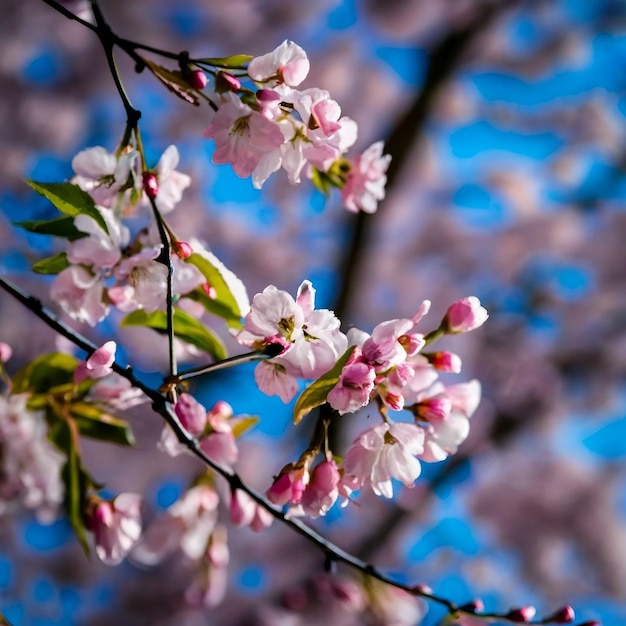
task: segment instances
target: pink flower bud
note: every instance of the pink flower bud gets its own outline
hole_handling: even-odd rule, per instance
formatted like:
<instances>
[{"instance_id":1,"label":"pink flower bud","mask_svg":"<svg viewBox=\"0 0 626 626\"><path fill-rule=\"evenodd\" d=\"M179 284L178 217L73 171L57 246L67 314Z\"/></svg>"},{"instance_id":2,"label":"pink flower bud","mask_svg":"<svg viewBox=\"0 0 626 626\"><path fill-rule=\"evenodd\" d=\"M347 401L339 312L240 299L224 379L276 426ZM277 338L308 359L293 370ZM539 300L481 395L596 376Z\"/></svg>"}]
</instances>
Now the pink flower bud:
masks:
<instances>
[{"instance_id":1,"label":"pink flower bud","mask_svg":"<svg viewBox=\"0 0 626 626\"><path fill-rule=\"evenodd\" d=\"M179 397L174 408L176 414L180 420L182 426L193 436L198 436L204 431L207 421L207 414L206 409L189 394L183 392Z\"/></svg>"},{"instance_id":2,"label":"pink flower bud","mask_svg":"<svg viewBox=\"0 0 626 626\"><path fill-rule=\"evenodd\" d=\"M224 93L230 91L239 91L241 88L241 83L236 77L229 73L220 71L215 77L215 91L218 93Z\"/></svg>"},{"instance_id":3,"label":"pink flower bud","mask_svg":"<svg viewBox=\"0 0 626 626\"><path fill-rule=\"evenodd\" d=\"M527 623L531 621L536 614L536 610L534 606L528 605L523 607L513 609L506 615L506 619L513 622L522 623Z\"/></svg>"},{"instance_id":4,"label":"pink flower bud","mask_svg":"<svg viewBox=\"0 0 626 626\"><path fill-rule=\"evenodd\" d=\"M260 532L268 528L272 523L274 518L271 512L261 506L257 505L254 517L250 524L250 529L256 532Z\"/></svg>"},{"instance_id":5,"label":"pink flower bud","mask_svg":"<svg viewBox=\"0 0 626 626\"><path fill-rule=\"evenodd\" d=\"M142 176L143 184L143 188L148 198L152 199L156 199L158 192L158 182L157 178L154 173L146 171Z\"/></svg>"},{"instance_id":6,"label":"pink flower bud","mask_svg":"<svg viewBox=\"0 0 626 626\"><path fill-rule=\"evenodd\" d=\"M458 300L453 303L448 309L442 323L442 327L445 332L449 334L454 334L468 332L481 326L488 319L488 314L485 308L481 306L480 300L476 296L472 296Z\"/></svg>"},{"instance_id":7,"label":"pink flower bud","mask_svg":"<svg viewBox=\"0 0 626 626\"><path fill-rule=\"evenodd\" d=\"M208 81L207 77L203 71L199 69L197 69L190 72L186 76L188 84L194 89L199 91L203 90L206 86Z\"/></svg>"},{"instance_id":8,"label":"pink flower bud","mask_svg":"<svg viewBox=\"0 0 626 626\"><path fill-rule=\"evenodd\" d=\"M440 421L448 417L452 409L452 403L450 399L445 397L435 397L431 398L427 398L418 403L415 408L416 416L427 421Z\"/></svg>"},{"instance_id":9,"label":"pink flower bud","mask_svg":"<svg viewBox=\"0 0 626 626\"><path fill-rule=\"evenodd\" d=\"M0 361L7 362L11 358L12 354L12 349L10 345L4 342L0 342Z\"/></svg>"},{"instance_id":10,"label":"pink flower bud","mask_svg":"<svg viewBox=\"0 0 626 626\"><path fill-rule=\"evenodd\" d=\"M418 353L425 344L424 337L422 334L416 333L410 333L399 337L398 340L407 353L408 356L412 356Z\"/></svg>"},{"instance_id":11,"label":"pink flower bud","mask_svg":"<svg viewBox=\"0 0 626 626\"><path fill-rule=\"evenodd\" d=\"M233 524L238 527L248 525L253 521L256 511L257 505L247 493L239 489L234 489L231 494L231 499L229 509L230 517Z\"/></svg>"},{"instance_id":12,"label":"pink flower bud","mask_svg":"<svg viewBox=\"0 0 626 626\"><path fill-rule=\"evenodd\" d=\"M116 346L116 341L109 341L93 352L91 356L77 367L74 374L75 383L79 383L88 378L97 379L105 377L112 373L112 366L115 360Z\"/></svg>"},{"instance_id":13,"label":"pink flower bud","mask_svg":"<svg viewBox=\"0 0 626 626\"><path fill-rule=\"evenodd\" d=\"M449 373L460 373L462 365L461 359L457 354L446 351L439 351L434 353L424 354L432 365L439 371Z\"/></svg>"},{"instance_id":14,"label":"pink flower bud","mask_svg":"<svg viewBox=\"0 0 626 626\"><path fill-rule=\"evenodd\" d=\"M217 297L217 292L215 288L207 282L206 282L201 285L201 287L204 292L210 299L215 300Z\"/></svg>"},{"instance_id":15,"label":"pink flower bud","mask_svg":"<svg viewBox=\"0 0 626 626\"><path fill-rule=\"evenodd\" d=\"M305 467L296 468L293 464L287 466L275 480L271 487L267 490L266 494L270 502L278 506L282 506L288 503L293 504L298 504L301 500L306 487L310 479L308 471Z\"/></svg>"},{"instance_id":16,"label":"pink flower bud","mask_svg":"<svg viewBox=\"0 0 626 626\"><path fill-rule=\"evenodd\" d=\"M484 609L484 603L479 597L465 604L460 607L464 611L473 613L482 612Z\"/></svg>"},{"instance_id":17,"label":"pink flower bud","mask_svg":"<svg viewBox=\"0 0 626 626\"><path fill-rule=\"evenodd\" d=\"M418 584L413 587L413 591L418 594L422 594L431 595L433 594L433 590L429 585L423 584Z\"/></svg>"},{"instance_id":18,"label":"pink flower bud","mask_svg":"<svg viewBox=\"0 0 626 626\"><path fill-rule=\"evenodd\" d=\"M573 608L569 605L566 605L556 611L550 616L542 620L547 623L554 623L565 624L573 622L575 618L575 613Z\"/></svg>"},{"instance_id":19,"label":"pink flower bud","mask_svg":"<svg viewBox=\"0 0 626 626\"><path fill-rule=\"evenodd\" d=\"M184 241L174 241L172 246L174 252L179 258L184 259L189 257L194 252L190 244Z\"/></svg>"}]
</instances>

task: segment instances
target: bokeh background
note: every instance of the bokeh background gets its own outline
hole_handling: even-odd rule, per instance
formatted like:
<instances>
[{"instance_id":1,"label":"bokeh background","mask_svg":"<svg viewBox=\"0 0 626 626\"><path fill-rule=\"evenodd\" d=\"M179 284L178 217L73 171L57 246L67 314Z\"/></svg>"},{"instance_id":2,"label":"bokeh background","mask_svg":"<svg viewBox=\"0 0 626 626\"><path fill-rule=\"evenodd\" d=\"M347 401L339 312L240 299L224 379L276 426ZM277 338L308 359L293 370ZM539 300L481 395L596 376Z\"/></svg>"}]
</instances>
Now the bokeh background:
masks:
<instances>
[{"instance_id":1,"label":"bokeh background","mask_svg":"<svg viewBox=\"0 0 626 626\"><path fill-rule=\"evenodd\" d=\"M492 314L485 327L448 345L464 357L463 379L480 378L485 397L472 422L472 436L448 463L426 467L415 489L403 491L393 503L364 497L361 506L334 512L316 525L334 541L409 581L424 582L459 603L481 596L489 609L504 611L513 605L535 604L542 614L570 602L582 619L599 619L607 626L626 624L626 222L625 201L626 3L622 0L330 0L319 1L247 0L102 0L102 10L116 33L143 43L200 56L266 53L288 37L308 51L313 69L304 86L326 87L360 128L359 149L382 137L393 157L387 198L373 217L345 213L335 196L326 201L308 185L290 187L281 175L274 176L260 193L229 169L210 164L212 144L202 138L209 111L180 102L120 54L120 66L134 105L143 111L141 126L148 153L155 159L172 142L180 148L182 169L194 179L172 219L177 230L197 234L245 281L251 296L271 283L293 292L304 277L313 280L321 306L334 307L345 324L369 330L382 320L413 315L421 299L431 299L433 328L451 300L475 293ZM188 573L181 558L149 571L127 563L115 569L85 559L64 520L46 526L27 512L0 518L0 609L13 624L314 624L320 616L299 617L284 605L323 568L323 556L279 524L260 537L245 529L230 529L229 591L223 604L207 613L180 608ZM70 159L82 148L100 144L112 150L121 138L125 117L96 37L37 0L0 0L0 271L49 303L47 282L29 273L31 262L55 251L55 242L14 229L12 221L45 218L51 208L27 189L23 178L56 182L71 177ZM167 459L154 448L162 426L148 409L132 414L139 449L130 451L84 442L89 468L114 493L127 489L145 493L148 520L175 500L199 468L192 458ZM213 377L195 391L205 403L224 398L239 412L260 414L262 423L242 441L241 473L260 489L301 449L305 428L290 430L290 408L256 393L247 367ZM44 325L4 295L0 296L0 338L14 346L13 370L59 344ZM127 358L154 378L166 363L166 345L135 329L117 334ZM97 342L117 333L113 321L101 329L81 329ZM357 423L335 432L338 442L349 443ZM432 604L423 624L436 624L442 613Z\"/></svg>"}]
</instances>

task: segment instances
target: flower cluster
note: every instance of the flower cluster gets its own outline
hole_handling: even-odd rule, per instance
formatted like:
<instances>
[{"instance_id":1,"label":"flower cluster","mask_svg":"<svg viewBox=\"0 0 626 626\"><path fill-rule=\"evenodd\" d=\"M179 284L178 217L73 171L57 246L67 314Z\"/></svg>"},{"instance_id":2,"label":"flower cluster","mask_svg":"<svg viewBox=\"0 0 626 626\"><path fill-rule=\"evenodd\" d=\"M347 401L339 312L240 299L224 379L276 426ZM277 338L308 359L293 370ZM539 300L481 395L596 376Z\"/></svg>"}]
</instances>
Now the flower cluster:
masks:
<instances>
[{"instance_id":1,"label":"flower cluster","mask_svg":"<svg viewBox=\"0 0 626 626\"><path fill-rule=\"evenodd\" d=\"M77 175L72 181L90 195L96 204L91 213L81 213L74 218L73 224L76 234L68 242L66 254L67 266L59 272L51 287L51 296L72 318L94 326L106 317L112 305L126 313L139 309L151 312L164 308L167 294L168 269L162 258L163 243L153 219L149 228L140 230L131 240L131 232L123 219L132 215L133 208L149 202L148 196L157 201L159 212L170 212L181 198L182 192L190 183L189 177L175 170L179 158L176 146L170 146L161 157L147 184L138 169L140 160L136 151L132 149L121 154L112 154L100 147L90 148L78 154L72 162ZM171 263L174 269L173 287L176 298L186 294L206 282L195 267L184 263L182 259L190 254L190 250L182 251L181 241L171 241Z\"/></svg>"},{"instance_id":2,"label":"flower cluster","mask_svg":"<svg viewBox=\"0 0 626 626\"><path fill-rule=\"evenodd\" d=\"M255 378L260 389L269 395L278 395L288 403L300 389L298 379L317 379L303 395L313 389L327 389L325 400L338 416L357 411L375 402L383 418L383 423L371 427L357 437L338 466L331 454L313 468L313 461L326 442L312 444L298 461L283 468L267 492L268 498L277 505L289 505L292 513L316 517L325 514L339 497L349 498L352 491L368 486L378 495L393 497L392 477L411 488L421 471L420 460L430 462L442 461L457 450L469 433L469 419L478 406L481 390L478 381L445 386L438 378L440 372L460 372L462 359L448 351L424 352L425 347L442 335L466 332L481 326L489 315L476 297L463 298L450 305L438 328L425 336L414 328L429 311L431 302L425 300L412 318L385 321L375 327L371 334L352 328L345 336L339 328L339 321L330 310L314 310L314 288L305 280L295 298L271 285L255 296L238 339L240 343L260 349L269 344L281 346L282 353L257 365ZM392 421L388 410L410 412L414 420L409 423Z\"/></svg>"},{"instance_id":3,"label":"flower cluster","mask_svg":"<svg viewBox=\"0 0 626 626\"><path fill-rule=\"evenodd\" d=\"M303 172L325 192L334 187L340 189L344 204L349 211L375 212L379 200L383 199L386 173L391 156L382 154L382 142L375 143L352 162L344 156L357 140L357 125L351 118L341 115L341 108L326 90L317 88L296 89L307 76L310 64L304 50L291 41L285 41L272 52L252 59L247 66L247 78L251 80L256 90L243 86L236 76L221 73L215 83L221 93L219 107L203 134L215 142L213 161L218 164L230 164L240 177L252 176L253 186L260 188L270 175L283 167L291 184L299 183Z\"/></svg>"}]
</instances>

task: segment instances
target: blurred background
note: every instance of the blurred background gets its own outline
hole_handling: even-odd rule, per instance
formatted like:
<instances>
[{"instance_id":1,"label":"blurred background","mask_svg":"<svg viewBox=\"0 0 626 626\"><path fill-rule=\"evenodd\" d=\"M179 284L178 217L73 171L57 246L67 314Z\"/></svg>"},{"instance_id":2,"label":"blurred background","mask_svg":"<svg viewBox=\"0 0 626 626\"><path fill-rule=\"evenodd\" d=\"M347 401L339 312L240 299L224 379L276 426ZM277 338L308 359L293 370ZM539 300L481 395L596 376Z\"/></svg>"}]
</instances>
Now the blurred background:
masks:
<instances>
[{"instance_id":1,"label":"blurred background","mask_svg":"<svg viewBox=\"0 0 626 626\"><path fill-rule=\"evenodd\" d=\"M259 192L226 167L211 164L212 144L201 137L210 112L179 101L119 53L119 62L132 103L143 112L141 127L148 154L155 160L171 142L179 146L182 170L194 180L172 218L176 231L197 234L245 283L251 296L270 283L293 293L305 277L318 289L318 306L334 308L345 325L370 330L382 320L413 315L423 298L433 301L431 329L454 299L476 294L491 313L486 326L447 345L463 357L462 379L480 378L484 395L468 440L449 462L426 467L416 486L391 502L364 497L359 505L331 513L315 525L340 545L408 581L426 583L459 604L481 596L488 609L506 611L511 605L536 604L541 615L569 602L581 617L616 626L626 623L626 228L625 196L626 4L623 0L292 0L183 0L102 0L101 9L116 33L144 44L204 56L267 53L288 37L306 49L313 68L303 87L323 86L360 127L358 151L382 138L393 157L386 198L374 216L348 214L333 195L328 201L307 183L293 188L279 172ZM150 571L126 563L114 569L84 557L65 520L43 525L31 513L0 517L0 609L13 624L251 624L314 624L321 617L288 609L323 566L324 556L278 523L260 537L245 529L229 529L231 560L227 598L209 613L180 607L189 573L181 557ZM54 241L15 229L12 221L45 218L51 207L29 191L22 180L59 181L72 177L71 159L80 149L99 144L112 151L121 139L125 117L96 36L36 0L0 0L0 271L49 303L48 282L28 272L32 262L55 251ZM126 489L146 495L148 520L176 500L199 469L193 458L167 458L154 447L162 428L158 417L146 409L132 413L139 449L129 451L85 441L83 451L90 470L113 494ZM249 367L215 376L193 390L205 404L224 398L239 413L260 414L262 423L242 440L241 475L260 489L302 449L303 432L290 429L290 407L256 392ZM15 348L10 371L59 344L41 323L4 295L0 296L0 338ZM117 335L126 358L153 377L167 362L167 346L147 333L127 329ZM80 328L97 343L116 334L113 318L101 329ZM335 434L345 447L362 422ZM433 604L422 624L437 624L442 612Z\"/></svg>"}]
</instances>

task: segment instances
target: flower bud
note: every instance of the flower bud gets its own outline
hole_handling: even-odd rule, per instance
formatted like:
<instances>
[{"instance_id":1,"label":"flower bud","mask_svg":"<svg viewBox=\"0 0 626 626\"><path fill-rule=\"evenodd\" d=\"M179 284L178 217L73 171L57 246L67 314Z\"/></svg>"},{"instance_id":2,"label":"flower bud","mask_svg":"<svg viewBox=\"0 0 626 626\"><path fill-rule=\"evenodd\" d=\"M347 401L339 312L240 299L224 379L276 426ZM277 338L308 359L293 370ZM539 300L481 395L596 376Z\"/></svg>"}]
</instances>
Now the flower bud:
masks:
<instances>
[{"instance_id":1,"label":"flower bud","mask_svg":"<svg viewBox=\"0 0 626 626\"><path fill-rule=\"evenodd\" d=\"M204 431L207 421L207 414L206 409L189 394L182 392L177 401L174 410L182 425L193 437L199 435Z\"/></svg>"},{"instance_id":2,"label":"flower bud","mask_svg":"<svg viewBox=\"0 0 626 626\"><path fill-rule=\"evenodd\" d=\"M201 287L204 292L210 299L215 300L217 297L217 292L215 288L207 282L206 282L201 285Z\"/></svg>"},{"instance_id":3,"label":"flower bud","mask_svg":"<svg viewBox=\"0 0 626 626\"><path fill-rule=\"evenodd\" d=\"M481 326L488 319L488 314L485 308L481 306L480 300L476 296L471 296L459 300L450 305L442 322L442 329L449 334L454 334L468 332Z\"/></svg>"},{"instance_id":4,"label":"flower bud","mask_svg":"<svg viewBox=\"0 0 626 626\"><path fill-rule=\"evenodd\" d=\"M534 606L528 605L527 606L516 608L511 610L505 617L510 621L520 623L527 623L531 621L536 614L536 610Z\"/></svg>"},{"instance_id":5,"label":"flower bud","mask_svg":"<svg viewBox=\"0 0 626 626\"><path fill-rule=\"evenodd\" d=\"M448 373L460 373L462 365L461 359L457 354L446 351L439 351L432 353L424 354L430 363L436 370Z\"/></svg>"},{"instance_id":6,"label":"flower bud","mask_svg":"<svg viewBox=\"0 0 626 626\"><path fill-rule=\"evenodd\" d=\"M189 85L194 89L198 91L203 90L206 86L208 81L207 77L203 71L199 69L194 69L196 70L191 71L186 75L186 79Z\"/></svg>"},{"instance_id":7,"label":"flower bud","mask_svg":"<svg viewBox=\"0 0 626 626\"><path fill-rule=\"evenodd\" d=\"M484 609L484 603L481 598L477 598L459 607L463 611L473 613L482 612Z\"/></svg>"},{"instance_id":8,"label":"flower bud","mask_svg":"<svg viewBox=\"0 0 626 626\"><path fill-rule=\"evenodd\" d=\"M546 623L550 623L567 624L573 622L575 618L575 613L573 608L569 605L566 605L556 611L551 615L543 620Z\"/></svg>"},{"instance_id":9,"label":"flower bud","mask_svg":"<svg viewBox=\"0 0 626 626\"><path fill-rule=\"evenodd\" d=\"M218 93L223 93L231 91L239 91L241 88L241 83L236 77L229 73L220 71L216 74L215 79L215 91Z\"/></svg>"},{"instance_id":10,"label":"flower bud","mask_svg":"<svg viewBox=\"0 0 626 626\"><path fill-rule=\"evenodd\" d=\"M4 342L0 342L0 361L4 363L10 359L12 355L12 349L10 345Z\"/></svg>"},{"instance_id":11,"label":"flower bud","mask_svg":"<svg viewBox=\"0 0 626 626\"><path fill-rule=\"evenodd\" d=\"M154 173L147 171L143 173L142 177L143 183L143 188L148 198L152 199L156 199L158 192L158 182L157 178Z\"/></svg>"},{"instance_id":12,"label":"flower bud","mask_svg":"<svg viewBox=\"0 0 626 626\"><path fill-rule=\"evenodd\" d=\"M173 242L172 247L174 252L179 258L184 259L188 258L194 252L190 244L184 241L177 240Z\"/></svg>"}]
</instances>

